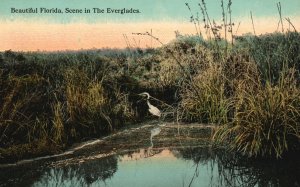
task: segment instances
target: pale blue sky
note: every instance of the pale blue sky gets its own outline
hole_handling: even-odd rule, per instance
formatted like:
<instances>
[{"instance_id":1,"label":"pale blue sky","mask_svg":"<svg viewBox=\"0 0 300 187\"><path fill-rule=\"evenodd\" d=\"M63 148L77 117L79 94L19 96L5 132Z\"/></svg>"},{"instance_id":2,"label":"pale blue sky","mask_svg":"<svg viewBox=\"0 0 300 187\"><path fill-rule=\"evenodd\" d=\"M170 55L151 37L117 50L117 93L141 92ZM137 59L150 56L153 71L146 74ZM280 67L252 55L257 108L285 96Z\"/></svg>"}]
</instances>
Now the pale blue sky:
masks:
<instances>
[{"instance_id":1,"label":"pale blue sky","mask_svg":"<svg viewBox=\"0 0 300 187\"><path fill-rule=\"evenodd\" d=\"M91 23L104 22L124 22L128 21L132 22L157 21L188 21L190 14L185 5L185 2L189 3L194 13L199 12L198 4L199 0L120 0L50 0L52 1L46 0L0 0L0 19L13 21L16 20L44 20L49 22L60 23L85 22ZM56 15L42 14L10 14L10 7L19 8L30 8L28 7L38 8L42 7L49 8L59 8L63 9L68 8L78 8L82 9L87 8L133 8L140 9L141 14L124 15L114 14L76 14L60 14ZM233 18L249 17L249 12L252 11L255 17L278 17L278 14L276 4L279 0L233 0L232 10ZM300 16L300 0L281 0L283 17L296 17ZM221 13L220 0L206 0L208 11L211 17L217 20L221 18ZM227 0L225 0L226 5Z\"/></svg>"}]
</instances>

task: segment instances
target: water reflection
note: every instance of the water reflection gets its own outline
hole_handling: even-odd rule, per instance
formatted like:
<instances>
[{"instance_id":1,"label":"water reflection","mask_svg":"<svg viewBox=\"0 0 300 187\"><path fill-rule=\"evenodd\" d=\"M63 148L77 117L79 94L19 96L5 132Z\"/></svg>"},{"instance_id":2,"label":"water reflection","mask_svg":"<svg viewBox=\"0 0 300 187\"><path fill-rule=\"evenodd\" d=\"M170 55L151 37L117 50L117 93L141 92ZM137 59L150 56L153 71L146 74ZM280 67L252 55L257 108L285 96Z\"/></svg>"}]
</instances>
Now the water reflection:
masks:
<instances>
[{"instance_id":1,"label":"water reflection","mask_svg":"<svg viewBox=\"0 0 300 187\"><path fill-rule=\"evenodd\" d=\"M235 154L226 152L222 150L214 150L208 147L203 148L163 149L155 148L156 153L149 157L145 153L146 148L121 154L110 156L104 158L84 161L80 159L75 163L63 165L58 165L52 164L51 166L43 167L38 164L12 168L5 168L0 170L0 186L299 186L300 161L297 154L289 156L286 160L265 160L257 161L244 158ZM157 135L161 129L153 130L153 136Z\"/></svg>"},{"instance_id":2,"label":"water reflection","mask_svg":"<svg viewBox=\"0 0 300 187\"><path fill-rule=\"evenodd\" d=\"M218 174L222 177L222 181L228 181L226 182L228 185L235 186L281 186L283 187L288 186L300 186L300 166L299 153L295 153L288 155L283 159L280 160L272 159L255 160L251 159L243 158L240 156L233 153L227 153L223 151L223 153L218 153L218 157L217 161L219 166L220 173Z\"/></svg>"},{"instance_id":3,"label":"water reflection","mask_svg":"<svg viewBox=\"0 0 300 187\"><path fill-rule=\"evenodd\" d=\"M199 165L207 165L211 169L211 173L215 173L211 177L211 186L223 186L242 187L257 186L261 187L270 186L284 187L289 186L300 186L300 166L299 153L295 153L288 155L283 159L278 160L269 158L258 160L247 158L237 154L223 150L214 150L207 148L188 148L179 150L179 153L175 154L177 158L188 160L192 160L195 164L195 177L199 176ZM194 178L193 176L191 182L193 182ZM216 173L213 172L214 169Z\"/></svg>"},{"instance_id":4,"label":"water reflection","mask_svg":"<svg viewBox=\"0 0 300 187\"><path fill-rule=\"evenodd\" d=\"M159 127L157 127L150 130L150 147L149 147L146 149L144 151L145 158L153 156L156 154L157 154L162 151L158 150L153 150L153 145L154 147L153 141L153 137L157 135L161 132L161 128Z\"/></svg>"},{"instance_id":5,"label":"water reflection","mask_svg":"<svg viewBox=\"0 0 300 187\"><path fill-rule=\"evenodd\" d=\"M153 137L157 135L161 132L161 128L160 127L156 127L158 128L151 129L150 134L151 132L150 138L150 140L151 146L149 147L153 148Z\"/></svg>"},{"instance_id":6,"label":"water reflection","mask_svg":"<svg viewBox=\"0 0 300 187\"><path fill-rule=\"evenodd\" d=\"M43 175L39 181L35 182L33 186L82 186L91 185L100 181L106 182L104 180L110 179L118 169L118 160L116 156L111 156L105 159L93 160L88 162L71 165L64 167L53 168L45 170Z\"/></svg>"}]
</instances>

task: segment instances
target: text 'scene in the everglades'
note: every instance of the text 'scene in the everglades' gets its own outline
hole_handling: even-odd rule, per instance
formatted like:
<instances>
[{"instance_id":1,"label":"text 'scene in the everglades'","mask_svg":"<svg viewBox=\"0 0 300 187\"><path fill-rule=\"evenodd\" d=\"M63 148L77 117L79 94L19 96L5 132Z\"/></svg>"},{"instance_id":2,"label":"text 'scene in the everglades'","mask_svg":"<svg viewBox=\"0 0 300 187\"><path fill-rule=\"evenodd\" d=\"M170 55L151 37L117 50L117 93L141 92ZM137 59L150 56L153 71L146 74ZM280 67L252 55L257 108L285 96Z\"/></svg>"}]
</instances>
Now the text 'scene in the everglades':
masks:
<instances>
[{"instance_id":1,"label":"text 'scene in the everglades'","mask_svg":"<svg viewBox=\"0 0 300 187\"><path fill-rule=\"evenodd\" d=\"M97 7L91 8L80 8L82 9L67 8L63 9L59 8L46 8L42 7L38 8L21 8L23 9L13 7L9 10L13 14L39 14L37 13L46 14L64 14L62 13L71 14L138 14L142 12L138 9L134 8L101 8Z\"/></svg>"}]
</instances>

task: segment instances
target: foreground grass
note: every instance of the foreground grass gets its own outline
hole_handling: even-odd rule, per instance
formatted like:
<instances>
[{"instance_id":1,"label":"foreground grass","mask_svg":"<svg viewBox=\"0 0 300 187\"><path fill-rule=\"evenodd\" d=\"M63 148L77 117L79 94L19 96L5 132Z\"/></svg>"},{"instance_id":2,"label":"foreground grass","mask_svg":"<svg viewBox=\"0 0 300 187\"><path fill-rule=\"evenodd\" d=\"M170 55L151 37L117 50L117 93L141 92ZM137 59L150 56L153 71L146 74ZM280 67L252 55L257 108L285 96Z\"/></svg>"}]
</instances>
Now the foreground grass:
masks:
<instances>
[{"instance_id":1,"label":"foreground grass","mask_svg":"<svg viewBox=\"0 0 300 187\"><path fill-rule=\"evenodd\" d=\"M234 45L224 44L225 41L205 41L197 37L187 37L180 36L174 41L169 44L158 49L136 50L124 51L107 50L52 53L20 53L9 51L2 53L0 57L0 154L2 158L22 158L27 156L58 152L75 142L88 138L97 137L111 132L119 128L145 119L147 112L146 104L139 101L138 93L145 91L164 102L150 101L160 107L169 118L189 122L213 123L218 126L214 139L218 142L229 144L232 149L237 150L249 156L274 156L279 157L286 152L299 149L300 91L299 93L300 34L295 32L287 33L276 33L260 36L245 36L237 38Z\"/></svg>"}]
</instances>

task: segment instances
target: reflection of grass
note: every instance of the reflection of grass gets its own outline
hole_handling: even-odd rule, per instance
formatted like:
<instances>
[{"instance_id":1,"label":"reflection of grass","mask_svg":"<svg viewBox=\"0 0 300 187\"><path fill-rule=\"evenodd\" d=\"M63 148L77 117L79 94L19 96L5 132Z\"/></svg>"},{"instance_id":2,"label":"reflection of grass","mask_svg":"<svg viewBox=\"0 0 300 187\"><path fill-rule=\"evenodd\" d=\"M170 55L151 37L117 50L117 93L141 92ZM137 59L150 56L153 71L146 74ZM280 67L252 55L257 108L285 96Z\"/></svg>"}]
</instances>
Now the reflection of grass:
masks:
<instances>
[{"instance_id":1,"label":"reflection of grass","mask_svg":"<svg viewBox=\"0 0 300 187\"><path fill-rule=\"evenodd\" d=\"M265 159L254 159L243 156L234 152L227 151L222 148L212 149L208 147L204 147L202 148L185 148L172 151L176 157L187 160L192 160L195 164L192 166L195 168L196 176L199 176L203 170L197 169L198 165L206 165L208 168L206 173L210 176L212 186L230 186L234 187L247 186L296 186L300 182L298 176L291 173L299 173L299 163L298 155L294 153L289 154L283 159L277 159L273 158ZM200 179L196 177L195 181Z\"/></svg>"},{"instance_id":2,"label":"reflection of grass","mask_svg":"<svg viewBox=\"0 0 300 187\"><path fill-rule=\"evenodd\" d=\"M217 156L216 162L218 163L218 170L220 182L222 182L224 186L297 186L299 183L299 177L298 177L292 173L299 173L299 164L298 154L293 154L285 155L285 159L256 159L246 158L240 155L236 154L232 152L221 151L219 152L215 152Z\"/></svg>"}]
</instances>

